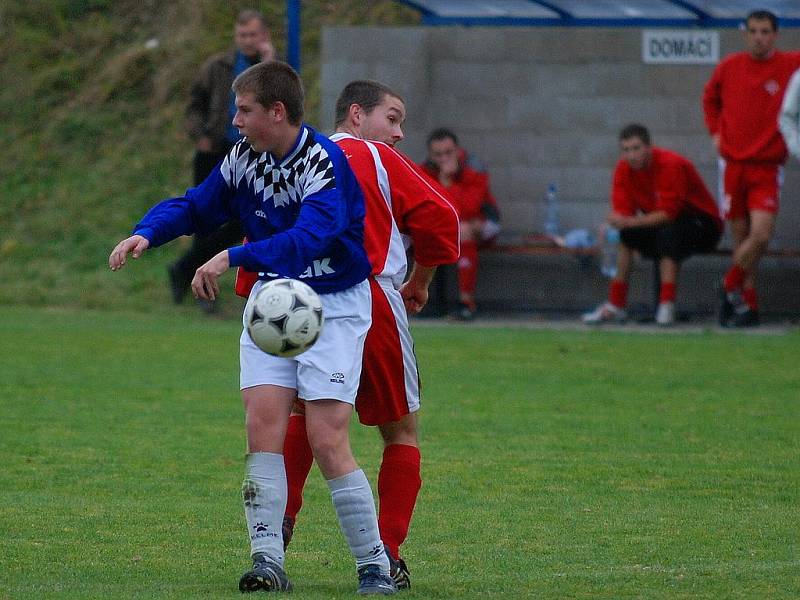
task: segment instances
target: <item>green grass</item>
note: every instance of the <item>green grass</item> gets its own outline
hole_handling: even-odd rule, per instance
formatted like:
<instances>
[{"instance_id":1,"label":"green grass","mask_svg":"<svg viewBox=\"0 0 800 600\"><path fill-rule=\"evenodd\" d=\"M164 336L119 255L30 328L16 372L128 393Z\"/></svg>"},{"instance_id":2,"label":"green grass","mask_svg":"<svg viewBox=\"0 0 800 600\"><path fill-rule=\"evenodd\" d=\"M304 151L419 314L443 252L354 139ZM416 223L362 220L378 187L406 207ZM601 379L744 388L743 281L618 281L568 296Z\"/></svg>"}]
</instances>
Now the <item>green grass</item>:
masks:
<instances>
[{"instance_id":1,"label":"green grass","mask_svg":"<svg viewBox=\"0 0 800 600\"><path fill-rule=\"evenodd\" d=\"M800 491L800 376L796 367L800 336L662 335L419 326L415 333L426 386L422 423L424 484L405 553L414 576L409 598L797 598L800 594ZM134 598L241 597L234 585L246 563L247 545L239 496L244 454L243 419L237 389L237 320L205 320L191 311L160 310L156 315L0 308L0 540L0 598ZM355 582L351 562L335 521L324 482L314 469L287 564L298 598L352 598ZM373 483L381 449L375 432L353 425L354 450Z\"/></svg>"}]
</instances>

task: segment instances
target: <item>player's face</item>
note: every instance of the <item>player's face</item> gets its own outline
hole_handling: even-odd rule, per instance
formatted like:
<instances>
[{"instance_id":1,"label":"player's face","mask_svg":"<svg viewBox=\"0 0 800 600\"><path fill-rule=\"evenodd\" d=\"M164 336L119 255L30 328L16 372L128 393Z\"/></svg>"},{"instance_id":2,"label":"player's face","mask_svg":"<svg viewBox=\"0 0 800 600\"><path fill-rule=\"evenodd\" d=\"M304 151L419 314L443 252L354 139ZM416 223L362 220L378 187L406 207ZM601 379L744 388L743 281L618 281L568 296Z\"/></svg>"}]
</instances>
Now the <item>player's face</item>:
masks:
<instances>
[{"instance_id":1,"label":"player's face","mask_svg":"<svg viewBox=\"0 0 800 600\"><path fill-rule=\"evenodd\" d=\"M235 102L237 110L232 123L247 140L254 150L258 152L272 151L280 141L277 131L277 125L279 121L275 106L268 108L257 102L254 93L244 93L240 95L236 94Z\"/></svg>"},{"instance_id":2,"label":"player's face","mask_svg":"<svg viewBox=\"0 0 800 600\"><path fill-rule=\"evenodd\" d=\"M392 146L401 141L404 137L402 126L406 116L403 102L399 99L389 95L385 95L382 101L368 114L363 114L358 127L359 138L382 142Z\"/></svg>"},{"instance_id":3,"label":"player's face","mask_svg":"<svg viewBox=\"0 0 800 600\"><path fill-rule=\"evenodd\" d=\"M452 138L446 138L439 140L432 140L429 145L429 156L432 161L437 167L441 174L447 176L451 176L457 173L458 169L458 147Z\"/></svg>"},{"instance_id":4,"label":"player's face","mask_svg":"<svg viewBox=\"0 0 800 600\"><path fill-rule=\"evenodd\" d=\"M234 40L237 47L244 55L252 58L261 54L261 50L264 45L269 43L268 33L259 19L253 19L244 24L237 24L235 27Z\"/></svg>"},{"instance_id":5,"label":"player's face","mask_svg":"<svg viewBox=\"0 0 800 600\"><path fill-rule=\"evenodd\" d=\"M646 144L638 137L632 137L620 141L621 156L629 165L633 169L641 169L645 167L649 164L651 153L651 146Z\"/></svg>"},{"instance_id":6,"label":"player's face","mask_svg":"<svg viewBox=\"0 0 800 600\"><path fill-rule=\"evenodd\" d=\"M773 51L777 40L777 32L773 29L771 21L767 19L751 19L747 22L745 34L745 41L747 50L754 59L765 59L769 57Z\"/></svg>"}]
</instances>

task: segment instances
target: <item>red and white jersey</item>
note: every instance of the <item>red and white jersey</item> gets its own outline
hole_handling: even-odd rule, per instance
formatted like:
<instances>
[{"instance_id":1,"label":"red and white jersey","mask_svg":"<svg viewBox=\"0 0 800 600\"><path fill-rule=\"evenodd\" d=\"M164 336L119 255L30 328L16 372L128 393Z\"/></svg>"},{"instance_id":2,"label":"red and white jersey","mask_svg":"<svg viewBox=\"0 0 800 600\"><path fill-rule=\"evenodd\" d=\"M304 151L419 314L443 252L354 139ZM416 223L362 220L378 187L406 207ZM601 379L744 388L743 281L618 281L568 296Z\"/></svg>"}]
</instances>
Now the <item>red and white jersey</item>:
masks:
<instances>
[{"instance_id":1,"label":"red and white jersey","mask_svg":"<svg viewBox=\"0 0 800 600\"><path fill-rule=\"evenodd\" d=\"M387 144L359 139L344 133L336 133L330 138L342 148L364 194L366 211L364 243L374 276L391 279L394 288L400 288L405 277L407 268L406 250L408 241L414 248L414 258L420 265L431 267L455 262L459 255L459 232L458 215L441 190L415 163Z\"/></svg>"}]
</instances>

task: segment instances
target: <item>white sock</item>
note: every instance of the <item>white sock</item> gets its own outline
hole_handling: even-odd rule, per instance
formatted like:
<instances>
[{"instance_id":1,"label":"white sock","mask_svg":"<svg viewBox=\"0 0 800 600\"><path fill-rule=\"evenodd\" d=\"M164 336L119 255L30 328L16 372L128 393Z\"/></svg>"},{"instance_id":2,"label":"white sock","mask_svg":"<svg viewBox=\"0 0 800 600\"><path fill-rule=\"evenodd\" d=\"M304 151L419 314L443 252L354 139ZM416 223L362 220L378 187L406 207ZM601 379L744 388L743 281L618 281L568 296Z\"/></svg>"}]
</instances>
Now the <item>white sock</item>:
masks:
<instances>
[{"instance_id":1,"label":"white sock","mask_svg":"<svg viewBox=\"0 0 800 600\"><path fill-rule=\"evenodd\" d=\"M344 476L327 481L335 510L339 519L340 527L356 560L356 567L360 568L368 564L378 564L384 573L389 573L389 563L379 534L376 511L371 489L363 470L359 469Z\"/></svg>"},{"instance_id":2,"label":"white sock","mask_svg":"<svg viewBox=\"0 0 800 600\"><path fill-rule=\"evenodd\" d=\"M287 500L287 486L284 459L281 454L262 452L247 454L246 463L246 473L242 488L242 495L249 536L251 543L251 555L261 553L283 568L284 556L282 534L282 522Z\"/></svg>"}]
</instances>

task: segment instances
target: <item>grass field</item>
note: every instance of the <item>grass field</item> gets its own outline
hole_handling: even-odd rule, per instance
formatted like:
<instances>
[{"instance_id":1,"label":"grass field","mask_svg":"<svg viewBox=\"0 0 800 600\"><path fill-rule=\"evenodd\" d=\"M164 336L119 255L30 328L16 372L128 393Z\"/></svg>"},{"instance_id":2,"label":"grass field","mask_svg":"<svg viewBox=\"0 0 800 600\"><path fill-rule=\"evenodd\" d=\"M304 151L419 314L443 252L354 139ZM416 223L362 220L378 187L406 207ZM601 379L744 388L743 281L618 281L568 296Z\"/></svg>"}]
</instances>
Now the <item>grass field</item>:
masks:
<instances>
[{"instance_id":1,"label":"grass field","mask_svg":"<svg viewBox=\"0 0 800 600\"><path fill-rule=\"evenodd\" d=\"M425 386L423 488L405 552L414 580L407 598L799 598L800 591L800 335L645 335L604 332L568 332L419 326L415 330ZM239 496L244 454L243 422L237 389L237 322L164 311L155 315L0 307L0 598L236 598L238 574L247 566L247 545ZM353 598L356 579L321 477L314 469L287 564L298 598ZM373 482L381 450L375 432L353 426L354 449Z\"/></svg>"}]
</instances>

